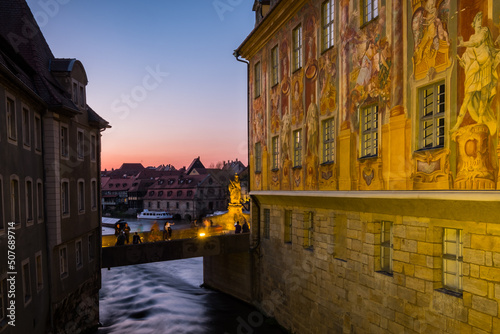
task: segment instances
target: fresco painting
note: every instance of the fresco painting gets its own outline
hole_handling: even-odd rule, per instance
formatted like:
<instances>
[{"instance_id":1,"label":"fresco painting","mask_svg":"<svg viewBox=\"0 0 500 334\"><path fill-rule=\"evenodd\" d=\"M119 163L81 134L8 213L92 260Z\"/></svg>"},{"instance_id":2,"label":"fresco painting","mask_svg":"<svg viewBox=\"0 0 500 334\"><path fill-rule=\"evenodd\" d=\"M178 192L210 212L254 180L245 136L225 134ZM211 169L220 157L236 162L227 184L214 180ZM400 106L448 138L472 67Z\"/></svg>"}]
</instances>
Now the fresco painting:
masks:
<instances>
[{"instance_id":1,"label":"fresco painting","mask_svg":"<svg viewBox=\"0 0 500 334\"><path fill-rule=\"evenodd\" d=\"M337 107L337 93L336 84L337 64L336 66L337 54L336 49L333 49L324 56L320 58L320 69L318 78L319 82L320 100L320 115L328 115L332 114Z\"/></svg>"},{"instance_id":2,"label":"fresco painting","mask_svg":"<svg viewBox=\"0 0 500 334\"><path fill-rule=\"evenodd\" d=\"M411 25L414 43L413 47L414 51L413 58L414 76L416 80L419 80L433 74L433 72L438 73L444 71L451 65L450 52L451 44L448 33L449 11L449 0L428 0L426 1L413 1L413 15Z\"/></svg>"}]
</instances>

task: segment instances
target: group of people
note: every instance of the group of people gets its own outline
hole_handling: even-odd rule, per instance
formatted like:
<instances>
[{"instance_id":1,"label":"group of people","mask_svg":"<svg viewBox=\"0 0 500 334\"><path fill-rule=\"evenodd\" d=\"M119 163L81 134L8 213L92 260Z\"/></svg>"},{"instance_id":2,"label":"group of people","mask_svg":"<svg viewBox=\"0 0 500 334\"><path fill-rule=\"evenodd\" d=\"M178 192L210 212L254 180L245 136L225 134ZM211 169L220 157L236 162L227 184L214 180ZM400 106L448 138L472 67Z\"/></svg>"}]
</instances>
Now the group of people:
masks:
<instances>
[{"instance_id":1,"label":"group of people","mask_svg":"<svg viewBox=\"0 0 500 334\"><path fill-rule=\"evenodd\" d=\"M131 243L130 242L130 232L131 230L128 224L129 223L116 223L115 226L115 232L116 242L115 246L118 246ZM135 232L132 238L132 243L134 244L138 244L143 242L137 232Z\"/></svg>"},{"instance_id":2,"label":"group of people","mask_svg":"<svg viewBox=\"0 0 500 334\"><path fill-rule=\"evenodd\" d=\"M239 221L238 220L235 224L235 234L242 233L249 233L250 231L248 223L245 221L243 225L240 225Z\"/></svg>"}]
</instances>

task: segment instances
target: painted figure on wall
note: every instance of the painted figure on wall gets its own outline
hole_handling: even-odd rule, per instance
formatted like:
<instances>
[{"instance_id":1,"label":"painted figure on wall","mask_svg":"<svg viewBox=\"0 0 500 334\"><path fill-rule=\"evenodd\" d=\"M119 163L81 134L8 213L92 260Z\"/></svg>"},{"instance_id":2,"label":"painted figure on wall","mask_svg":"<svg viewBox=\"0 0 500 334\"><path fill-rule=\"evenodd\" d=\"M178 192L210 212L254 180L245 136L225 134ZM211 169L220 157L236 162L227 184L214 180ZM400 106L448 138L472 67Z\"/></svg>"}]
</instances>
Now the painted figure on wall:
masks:
<instances>
[{"instance_id":1,"label":"painted figure on wall","mask_svg":"<svg viewBox=\"0 0 500 334\"><path fill-rule=\"evenodd\" d=\"M279 109L280 101L280 91L275 89L271 91L271 97L270 101L271 107L271 131L273 134L278 132L279 131L280 115L280 107Z\"/></svg>"},{"instance_id":2,"label":"painted figure on wall","mask_svg":"<svg viewBox=\"0 0 500 334\"><path fill-rule=\"evenodd\" d=\"M414 12L411 23L414 41L414 53L413 57L414 71L414 75L416 80L422 79L432 71L441 72L445 70L451 63L449 57L450 43L447 29L449 13L449 0L443 0L437 5L435 0L427 0L424 5L414 8Z\"/></svg>"},{"instance_id":3,"label":"painted figure on wall","mask_svg":"<svg viewBox=\"0 0 500 334\"><path fill-rule=\"evenodd\" d=\"M482 12L478 12L473 20L474 33L470 37L468 41L464 41L462 36L458 37L459 43L458 47L465 47L466 49L462 56L457 56L460 66L464 68L465 74L465 80L464 84L465 92L465 96L455 125L451 131L456 131L461 124L467 111L472 119L478 123L487 125L491 134L496 133L496 116L490 107L491 103L497 92L496 90L498 78L497 69L500 62L500 50L494 47L492 36L488 27L482 27Z\"/></svg>"},{"instance_id":4,"label":"painted figure on wall","mask_svg":"<svg viewBox=\"0 0 500 334\"><path fill-rule=\"evenodd\" d=\"M325 56L320 60L321 68L319 76L320 102L320 111L321 115L327 115L331 113L336 109L337 97L337 92L335 84L336 76L336 67L335 60L337 55L332 52Z\"/></svg>"},{"instance_id":5,"label":"painted figure on wall","mask_svg":"<svg viewBox=\"0 0 500 334\"><path fill-rule=\"evenodd\" d=\"M293 82L292 101L292 124L301 123L303 119L304 114L303 99L303 74L301 73L294 76Z\"/></svg>"}]
</instances>

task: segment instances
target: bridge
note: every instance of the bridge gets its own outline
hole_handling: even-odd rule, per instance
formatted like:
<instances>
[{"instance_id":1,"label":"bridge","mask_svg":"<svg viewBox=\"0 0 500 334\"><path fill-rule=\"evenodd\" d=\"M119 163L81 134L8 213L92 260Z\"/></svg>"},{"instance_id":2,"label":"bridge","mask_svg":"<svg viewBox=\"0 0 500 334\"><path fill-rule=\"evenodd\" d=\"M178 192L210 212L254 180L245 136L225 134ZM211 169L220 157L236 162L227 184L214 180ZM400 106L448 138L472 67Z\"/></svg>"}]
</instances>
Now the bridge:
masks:
<instances>
[{"instance_id":1,"label":"bridge","mask_svg":"<svg viewBox=\"0 0 500 334\"><path fill-rule=\"evenodd\" d=\"M185 239L175 239L168 241L162 241L150 242L139 244L131 244L119 246L102 247L102 255L101 268L107 268L155 262L166 261L196 257L212 256L236 253L248 252L250 247L250 234L225 234L214 236L200 237L196 237Z\"/></svg>"}]
</instances>

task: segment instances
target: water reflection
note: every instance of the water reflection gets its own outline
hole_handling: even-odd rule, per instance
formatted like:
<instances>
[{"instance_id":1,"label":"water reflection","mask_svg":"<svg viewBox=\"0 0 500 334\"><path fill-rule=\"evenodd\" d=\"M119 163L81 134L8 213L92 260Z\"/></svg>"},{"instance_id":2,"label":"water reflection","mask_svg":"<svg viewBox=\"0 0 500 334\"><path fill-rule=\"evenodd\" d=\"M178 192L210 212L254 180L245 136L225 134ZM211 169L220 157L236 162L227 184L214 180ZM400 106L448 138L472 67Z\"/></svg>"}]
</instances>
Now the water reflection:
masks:
<instances>
[{"instance_id":1,"label":"water reflection","mask_svg":"<svg viewBox=\"0 0 500 334\"><path fill-rule=\"evenodd\" d=\"M199 287L203 280L202 267L202 257L183 260L136 265L102 270L102 287L100 291L100 319L103 326L96 333L159 333L164 334L197 333L286 333L275 326L268 325L257 311L246 304L223 294Z\"/></svg>"}]
</instances>

